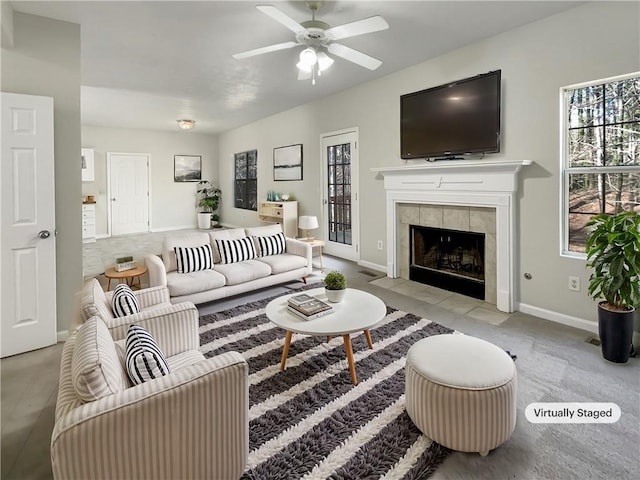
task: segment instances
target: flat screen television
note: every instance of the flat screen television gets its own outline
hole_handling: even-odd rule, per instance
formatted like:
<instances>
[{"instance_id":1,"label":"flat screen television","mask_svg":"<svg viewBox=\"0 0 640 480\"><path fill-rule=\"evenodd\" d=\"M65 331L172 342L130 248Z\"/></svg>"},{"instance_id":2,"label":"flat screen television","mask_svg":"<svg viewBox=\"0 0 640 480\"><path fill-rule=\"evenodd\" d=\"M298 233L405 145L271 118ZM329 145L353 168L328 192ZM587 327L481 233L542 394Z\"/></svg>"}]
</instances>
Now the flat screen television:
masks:
<instances>
[{"instance_id":1,"label":"flat screen television","mask_svg":"<svg viewBox=\"0 0 640 480\"><path fill-rule=\"evenodd\" d=\"M401 96L400 100L401 124L401 158L406 159L425 158L429 159L441 157L450 158L466 154L489 153L496 153L500 151L500 123L501 69L484 74Z\"/></svg>"}]
</instances>

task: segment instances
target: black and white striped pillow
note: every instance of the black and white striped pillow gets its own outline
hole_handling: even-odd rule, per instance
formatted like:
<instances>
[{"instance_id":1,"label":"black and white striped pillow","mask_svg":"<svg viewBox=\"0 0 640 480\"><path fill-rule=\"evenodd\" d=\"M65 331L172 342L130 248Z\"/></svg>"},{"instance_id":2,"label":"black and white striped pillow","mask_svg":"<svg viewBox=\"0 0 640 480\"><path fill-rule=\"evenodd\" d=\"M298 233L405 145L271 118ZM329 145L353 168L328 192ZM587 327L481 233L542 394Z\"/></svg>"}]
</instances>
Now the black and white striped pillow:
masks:
<instances>
[{"instance_id":1,"label":"black and white striped pillow","mask_svg":"<svg viewBox=\"0 0 640 480\"><path fill-rule=\"evenodd\" d=\"M116 285L112 299L112 308L113 312L116 317L122 317L138 313L141 311L139 303L135 295L129 286L124 283Z\"/></svg>"},{"instance_id":2,"label":"black and white striped pillow","mask_svg":"<svg viewBox=\"0 0 640 480\"><path fill-rule=\"evenodd\" d=\"M209 269L213 269L213 260L211 246L208 244L197 247L174 247L174 251L176 256L177 269L178 273L187 273Z\"/></svg>"},{"instance_id":3,"label":"black and white striped pillow","mask_svg":"<svg viewBox=\"0 0 640 480\"><path fill-rule=\"evenodd\" d=\"M156 378L166 375L170 373L169 367L164 356L160 350L155 340L147 330L142 327L136 325L132 325L128 328L126 340L126 362L127 372L132 382L137 385Z\"/></svg>"},{"instance_id":4,"label":"black and white striped pillow","mask_svg":"<svg viewBox=\"0 0 640 480\"><path fill-rule=\"evenodd\" d=\"M256 253L255 246L252 239L249 237L239 238L241 239L229 240L217 239L215 240L218 251L220 254L222 264L227 264L239 262L256 258Z\"/></svg>"},{"instance_id":5,"label":"black and white striped pillow","mask_svg":"<svg viewBox=\"0 0 640 480\"><path fill-rule=\"evenodd\" d=\"M267 236L260 236L254 237L257 241L259 246L260 252L261 257L272 255L276 255L284 253L286 246L286 242L284 234L281 232L275 235Z\"/></svg>"}]
</instances>

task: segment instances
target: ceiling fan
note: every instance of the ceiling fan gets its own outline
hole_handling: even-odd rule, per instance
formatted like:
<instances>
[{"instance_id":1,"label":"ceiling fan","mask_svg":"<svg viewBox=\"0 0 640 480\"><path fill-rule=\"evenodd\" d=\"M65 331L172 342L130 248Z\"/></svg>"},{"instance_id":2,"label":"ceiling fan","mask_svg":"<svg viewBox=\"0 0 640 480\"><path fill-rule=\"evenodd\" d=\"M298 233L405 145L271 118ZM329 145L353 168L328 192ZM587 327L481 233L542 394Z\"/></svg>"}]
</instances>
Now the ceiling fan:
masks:
<instances>
[{"instance_id":1,"label":"ceiling fan","mask_svg":"<svg viewBox=\"0 0 640 480\"><path fill-rule=\"evenodd\" d=\"M327 52L371 70L375 70L382 64L380 60L334 41L387 29L390 25L380 16L375 16L334 27L320 20L315 20L315 13L322 3L321 1L306 1L312 13L312 19L299 23L274 6L268 5L255 7L260 11L283 25L295 33L295 40L255 49L232 55L236 59L243 59L263 54L291 48L301 45L305 47L300 53L297 65L299 71L298 80L312 79L314 85L316 78L334 62Z\"/></svg>"}]
</instances>

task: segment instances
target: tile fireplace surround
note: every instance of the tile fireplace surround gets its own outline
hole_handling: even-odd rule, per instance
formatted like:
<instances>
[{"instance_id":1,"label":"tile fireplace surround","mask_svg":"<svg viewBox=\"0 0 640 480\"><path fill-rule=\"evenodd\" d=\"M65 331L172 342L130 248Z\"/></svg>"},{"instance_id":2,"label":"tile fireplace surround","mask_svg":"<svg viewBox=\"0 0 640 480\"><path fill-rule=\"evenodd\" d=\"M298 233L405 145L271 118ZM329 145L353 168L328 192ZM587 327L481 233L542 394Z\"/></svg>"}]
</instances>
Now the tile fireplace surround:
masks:
<instances>
[{"instance_id":1,"label":"tile fireplace surround","mask_svg":"<svg viewBox=\"0 0 640 480\"><path fill-rule=\"evenodd\" d=\"M515 250L517 230L515 195L518 186L517 175L521 168L533 162L527 160L509 161L464 160L460 161L443 161L370 169L384 177L384 187L386 191L387 243L387 276L391 278L408 277L408 225L417 219L419 225L488 233L490 238L495 232L495 243L487 241L485 248L485 259L490 259L495 251L495 271L492 265L487 268L487 277L486 295L488 301L495 304L499 310L510 313L514 311L515 300L515 277L516 271ZM496 221L491 220L493 211Z\"/></svg>"}]
</instances>

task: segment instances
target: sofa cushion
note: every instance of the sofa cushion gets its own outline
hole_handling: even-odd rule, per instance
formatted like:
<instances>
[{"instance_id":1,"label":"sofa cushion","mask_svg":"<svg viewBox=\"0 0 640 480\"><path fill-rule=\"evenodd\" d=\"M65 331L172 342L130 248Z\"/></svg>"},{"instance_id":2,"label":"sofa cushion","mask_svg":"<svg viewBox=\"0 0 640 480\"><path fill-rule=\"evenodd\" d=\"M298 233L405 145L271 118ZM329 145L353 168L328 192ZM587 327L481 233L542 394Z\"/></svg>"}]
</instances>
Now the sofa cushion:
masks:
<instances>
[{"instance_id":1,"label":"sofa cushion","mask_svg":"<svg viewBox=\"0 0 640 480\"><path fill-rule=\"evenodd\" d=\"M282 253L284 254L261 257L257 260L268 265L271 269L271 274L277 274L286 272L300 268L303 268L307 266L307 258L287 253Z\"/></svg>"},{"instance_id":2,"label":"sofa cushion","mask_svg":"<svg viewBox=\"0 0 640 480\"><path fill-rule=\"evenodd\" d=\"M136 325L130 325L127 332L126 343L126 366L129 377L134 384L138 385L150 380L159 378L170 373L170 369L165 358L153 336L143 327Z\"/></svg>"},{"instance_id":3,"label":"sofa cushion","mask_svg":"<svg viewBox=\"0 0 640 480\"><path fill-rule=\"evenodd\" d=\"M218 240L233 240L247 237L245 236L245 230L241 228L235 229L224 229L212 232L209 233L210 242L213 248L213 257L216 264L221 262L220 254L217 248L215 241Z\"/></svg>"},{"instance_id":4,"label":"sofa cushion","mask_svg":"<svg viewBox=\"0 0 640 480\"><path fill-rule=\"evenodd\" d=\"M126 374L117 354L113 340L104 321L97 317L91 317L78 330L76 334L76 341L72 359L72 379L76 395L84 402L90 402L113 394L126 388L127 386Z\"/></svg>"},{"instance_id":5,"label":"sofa cushion","mask_svg":"<svg viewBox=\"0 0 640 480\"><path fill-rule=\"evenodd\" d=\"M277 223L276 224L266 225L255 227L250 227L244 229L246 236L256 237L269 236L277 234L282 232L282 226Z\"/></svg>"},{"instance_id":6,"label":"sofa cushion","mask_svg":"<svg viewBox=\"0 0 640 480\"><path fill-rule=\"evenodd\" d=\"M257 247L258 255L261 257L281 254L285 252L286 242L284 234L281 232L277 234L268 236L256 236L252 237L257 243Z\"/></svg>"},{"instance_id":7,"label":"sofa cushion","mask_svg":"<svg viewBox=\"0 0 640 480\"><path fill-rule=\"evenodd\" d=\"M97 279L93 278L85 282L80 294L80 311L82 323L86 321L93 316L99 316L102 320L106 322L114 318L110 302L107 298L103 289Z\"/></svg>"},{"instance_id":8,"label":"sofa cushion","mask_svg":"<svg viewBox=\"0 0 640 480\"><path fill-rule=\"evenodd\" d=\"M252 239L248 237L232 240L215 239L215 243L220 254L221 264L228 264L246 261L257 257L254 243Z\"/></svg>"},{"instance_id":9,"label":"sofa cushion","mask_svg":"<svg viewBox=\"0 0 640 480\"><path fill-rule=\"evenodd\" d=\"M167 273L167 286L172 297L188 295L223 287L226 283L226 279L222 274L212 270L202 270L204 271L192 272L185 274L180 274L175 271Z\"/></svg>"},{"instance_id":10,"label":"sofa cushion","mask_svg":"<svg viewBox=\"0 0 640 480\"><path fill-rule=\"evenodd\" d=\"M166 235L163 242L162 259L165 266L166 272L177 271L177 265L174 248L177 247L195 247L210 243L208 234L204 232L191 232L187 233Z\"/></svg>"},{"instance_id":11,"label":"sofa cushion","mask_svg":"<svg viewBox=\"0 0 640 480\"><path fill-rule=\"evenodd\" d=\"M117 317L122 317L138 313L141 311L139 303L135 295L131 289L127 284L118 284L114 291L111 304L113 313Z\"/></svg>"},{"instance_id":12,"label":"sofa cushion","mask_svg":"<svg viewBox=\"0 0 640 480\"><path fill-rule=\"evenodd\" d=\"M174 372L180 369L188 366L193 365L205 359L204 355L197 350L189 350L167 358L167 362L171 371Z\"/></svg>"},{"instance_id":13,"label":"sofa cushion","mask_svg":"<svg viewBox=\"0 0 640 480\"><path fill-rule=\"evenodd\" d=\"M215 266L215 270L223 275L226 279L226 285L235 285L240 284L268 276L271 274L271 268L265 263L255 260L250 260L231 264L219 264Z\"/></svg>"},{"instance_id":14,"label":"sofa cushion","mask_svg":"<svg viewBox=\"0 0 640 480\"><path fill-rule=\"evenodd\" d=\"M209 243L196 247L174 247L176 257L177 269L178 273L186 273L204 270L213 268L213 260L211 247Z\"/></svg>"}]
</instances>

